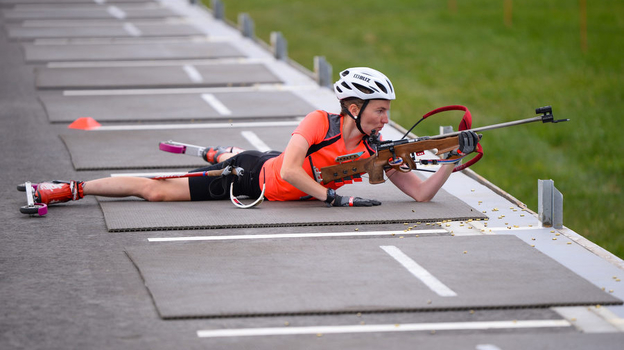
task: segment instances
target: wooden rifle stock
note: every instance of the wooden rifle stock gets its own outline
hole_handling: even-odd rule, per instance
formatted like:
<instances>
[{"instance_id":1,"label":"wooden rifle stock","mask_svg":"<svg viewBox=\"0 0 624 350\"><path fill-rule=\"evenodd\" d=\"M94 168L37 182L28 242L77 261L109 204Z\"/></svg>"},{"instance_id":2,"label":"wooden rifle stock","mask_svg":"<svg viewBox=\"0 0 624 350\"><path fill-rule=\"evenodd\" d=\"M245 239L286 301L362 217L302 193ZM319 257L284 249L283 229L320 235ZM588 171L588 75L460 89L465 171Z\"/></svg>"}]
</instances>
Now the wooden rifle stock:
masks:
<instances>
[{"instance_id":1,"label":"wooden rifle stock","mask_svg":"<svg viewBox=\"0 0 624 350\"><path fill-rule=\"evenodd\" d=\"M385 182L384 177L384 171L390 168L403 172L408 172L417 168L411 156L412 153L419 153L429 150L435 150L437 155L457 149L459 146L458 135L452 135L447 137L435 139L416 139L406 140L400 143L392 142L387 143L380 146L377 153L368 158L352 161L350 161L335 165L321 168L321 176L325 184L334 181L360 174L365 172L369 174L369 182L372 184L377 184ZM389 160L394 159L400 158L404 161L400 164L390 165Z\"/></svg>"}]
</instances>

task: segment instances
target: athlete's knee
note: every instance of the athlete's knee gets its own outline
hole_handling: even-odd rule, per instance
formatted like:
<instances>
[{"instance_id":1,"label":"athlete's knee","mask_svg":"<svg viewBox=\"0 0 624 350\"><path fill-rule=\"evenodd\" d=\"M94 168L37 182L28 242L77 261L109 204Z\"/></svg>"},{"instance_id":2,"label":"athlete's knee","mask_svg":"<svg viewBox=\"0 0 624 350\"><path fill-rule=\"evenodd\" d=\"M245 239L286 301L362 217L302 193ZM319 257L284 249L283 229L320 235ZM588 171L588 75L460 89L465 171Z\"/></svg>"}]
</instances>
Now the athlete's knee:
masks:
<instances>
[{"instance_id":1,"label":"athlete's knee","mask_svg":"<svg viewBox=\"0 0 624 350\"><path fill-rule=\"evenodd\" d=\"M140 197L148 201L153 202L158 202L165 201L167 196L166 195L166 191L165 182L161 180L152 180L145 183L140 192Z\"/></svg>"}]
</instances>

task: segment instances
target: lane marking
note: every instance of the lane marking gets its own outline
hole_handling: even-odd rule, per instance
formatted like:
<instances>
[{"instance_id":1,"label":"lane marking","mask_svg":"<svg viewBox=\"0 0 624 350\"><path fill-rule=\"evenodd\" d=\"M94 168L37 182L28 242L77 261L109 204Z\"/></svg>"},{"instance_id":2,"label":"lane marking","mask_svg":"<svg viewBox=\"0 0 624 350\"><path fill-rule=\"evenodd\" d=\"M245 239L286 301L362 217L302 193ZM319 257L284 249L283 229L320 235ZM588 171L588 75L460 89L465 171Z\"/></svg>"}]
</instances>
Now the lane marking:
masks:
<instances>
[{"instance_id":1,"label":"lane marking","mask_svg":"<svg viewBox=\"0 0 624 350\"><path fill-rule=\"evenodd\" d=\"M202 76L200 72L192 65L188 64L184 64L182 68L187 74L190 79L193 83L200 83L204 81Z\"/></svg>"},{"instance_id":2,"label":"lane marking","mask_svg":"<svg viewBox=\"0 0 624 350\"><path fill-rule=\"evenodd\" d=\"M474 348L477 350L502 350L502 349L495 345L491 344L479 344Z\"/></svg>"},{"instance_id":3,"label":"lane marking","mask_svg":"<svg viewBox=\"0 0 624 350\"><path fill-rule=\"evenodd\" d=\"M214 236L201 236L179 237L157 238L148 238L148 242L170 242L193 241L211 241L234 240L274 239L297 238L331 237L350 237L354 236L358 237L369 236L397 236L427 234L448 233L448 231L441 229L433 229L431 230L422 230L405 232L401 231L384 231L354 232L313 233L270 234L246 235Z\"/></svg>"},{"instance_id":4,"label":"lane marking","mask_svg":"<svg viewBox=\"0 0 624 350\"><path fill-rule=\"evenodd\" d=\"M201 94L201 98L220 114L224 116L227 116L232 115L232 112L219 100L212 94L203 93L205 94Z\"/></svg>"},{"instance_id":5,"label":"lane marking","mask_svg":"<svg viewBox=\"0 0 624 350\"><path fill-rule=\"evenodd\" d=\"M108 13L112 16L116 18L121 20L126 18L126 13L118 7L116 6L109 6L107 9Z\"/></svg>"},{"instance_id":6,"label":"lane marking","mask_svg":"<svg viewBox=\"0 0 624 350\"><path fill-rule=\"evenodd\" d=\"M423 323L407 324L352 325L342 326L326 326L263 328L224 329L210 330L201 330L197 331L197 336L202 338L257 336L295 335L314 334L332 334L355 333L392 332L423 331L468 330L511 329L568 327L571 325L567 320L530 320L518 321L515 320L511 321L458 322Z\"/></svg>"},{"instance_id":7,"label":"lane marking","mask_svg":"<svg viewBox=\"0 0 624 350\"><path fill-rule=\"evenodd\" d=\"M127 22L125 23L124 23L123 27L126 32L132 36L137 37L143 36L141 30L132 23L128 22Z\"/></svg>"},{"instance_id":8,"label":"lane marking","mask_svg":"<svg viewBox=\"0 0 624 350\"><path fill-rule=\"evenodd\" d=\"M274 122L252 122L230 123L211 123L189 124L168 124L146 125L116 125L102 126L96 129L88 130L91 131L126 131L149 130L163 130L186 129L211 129L234 128L244 128L267 127L294 126L299 125L300 121L276 121Z\"/></svg>"},{"instance_id":9,"label":"lane marking","mask_svg":"<svg viewBox=\"0 0 624 350\"><path fill-rule=\"evenodd\" d=\"M455 292L445 285L403 252L395 246L381 246L379 247L395 259L413 275L420 280L434 292L443 297L453 297L458 295Z\"/></svg>"},{"instance_id":10,"label":"lane marking","mask_svg":"<svg viewBox=\"0 0 624 350\"><path fill-rule=\"evenodd\" d=\"M190 94L213 93L228 93L251 92L269 92L292 91L302 91L319 90L319 86L286 86L279 84L263 84L250 87L226 87L208 88L204 87L200 88L158 89L130 89L96 90L63 90L63 96L106 96L129 95L149 95L172 94Z\"/></svg>"},{"instance_id":11,"label":"lane marking","mask_svg":"<svg viewBox=\"0 0 624 350\"><path fill-rule=\"evenodd\" d=\"M254 132L250 131L241 131L241 135L251 144L259 151L263 152L270 151L271 149L268 145L261 140Z\"/></svg>"}]
</instances>

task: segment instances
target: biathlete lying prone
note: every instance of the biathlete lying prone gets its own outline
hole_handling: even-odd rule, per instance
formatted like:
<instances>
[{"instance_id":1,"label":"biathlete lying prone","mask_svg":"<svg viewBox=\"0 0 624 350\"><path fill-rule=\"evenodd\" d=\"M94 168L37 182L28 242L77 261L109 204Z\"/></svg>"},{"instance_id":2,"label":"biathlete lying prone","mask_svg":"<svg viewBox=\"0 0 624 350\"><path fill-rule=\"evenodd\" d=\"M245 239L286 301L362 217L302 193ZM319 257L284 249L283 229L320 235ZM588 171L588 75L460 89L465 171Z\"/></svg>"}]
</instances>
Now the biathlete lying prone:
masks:
<instances>
[{"instance_id":1,"label":"biathlete lying prone","mask_svg":"<svg viewBox=\"0 0 624 350\"><path fill-rule=\"evenodd\" d=\"M372 206L382 204L377 200L339 195L334 191L344 184L331 183L323 185L315 180L314 170L336 164L336 157L344 155L362 152L360 159L369 157L375 153L367 138L373 131L380 132L389 121L388 115L391 101L395 99L395 91L389 79L383 74L371 68L360 67L346 69L340 73L340 78L333 86L341 107L340 115L318 110L308 114L294 131L284 152L243 151L234 147L215 147L208 150L207 159L213 165L192 172L222 169L229 165L244 168L244 176L234 184L234 194L256 198L262 194L261 188L265 185L264 197L271 201L289 201L312 197L334 206ZM212 182L223 177L204 176L199 177L158 180L138 177L110 177L88 181L50 182L38 184L34 194L36 203L50 204L79 199L86 195L113 197L137 196L149 201L190 201L222 199L229 197L227 191L218 195L209 190ZM393 184L416 201L428 201L432 199L453 172L454 163L442 165L429 179L422 180L412 172L402 172L392 169L386 170L386 175ZM480 139L473 131L463 131L460 135L461 143L460 152L465 155L474 151Z\"/></svg>"}]
</instances>

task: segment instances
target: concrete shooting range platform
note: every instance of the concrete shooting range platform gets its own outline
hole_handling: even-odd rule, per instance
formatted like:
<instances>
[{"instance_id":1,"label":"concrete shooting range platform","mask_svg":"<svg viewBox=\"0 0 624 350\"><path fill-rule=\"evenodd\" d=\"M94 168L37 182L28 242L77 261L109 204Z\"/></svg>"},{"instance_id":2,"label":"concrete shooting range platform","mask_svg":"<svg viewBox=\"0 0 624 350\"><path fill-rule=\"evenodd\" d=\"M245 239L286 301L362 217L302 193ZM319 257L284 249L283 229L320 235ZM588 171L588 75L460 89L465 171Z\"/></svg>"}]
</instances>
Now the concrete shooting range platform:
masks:
<instances>
[{"instance_id":1,"label":"concrete shooting range platform","mask_svg":"<svg viewBox=\"0 0 624 350\"><path fill-rule=\"evenodd\" d=\"M0 304L0 348L5 349L359 349L402 348L502 350L519 349L620 349L624 341L624 262L567 227L550 227L516 198L469 170L454 174L430 203L417 203L390 183L370 185L367 178L339 189L337 194L379 199L382 206L363 208L329 208L317 201L265 202L250 210L237 209L230 201L155 203L133 198L86 197L76 202L50 206L47 216L27 216L18 211L27 201L15 186L25 181L86 180L112 176L139 176L188 171L208 165L201 158L159 151L158 142L171 140L201 146L229 145L258 150L283 150L301 117L317 109L338 113L337 98L324 82L322 60L314 73L289 60L279 41L267 45L248 33L249 21L232 25L219 18L221 2L216 0L217 12L187 0L0 0L0 121L4 191L0 209ZM88 116L102 125L92 130L67 129L71 122ZM391 123L381 131L385 139L399 139L405 130ZM431 173L417 172L424 180ZM482 126L477 115L473 125Z\"/></svg>"}]
</instances>

